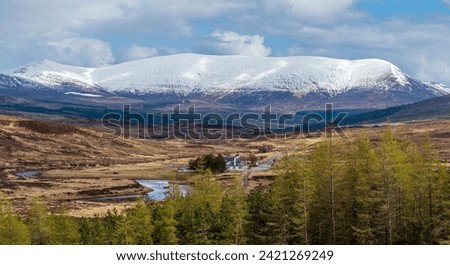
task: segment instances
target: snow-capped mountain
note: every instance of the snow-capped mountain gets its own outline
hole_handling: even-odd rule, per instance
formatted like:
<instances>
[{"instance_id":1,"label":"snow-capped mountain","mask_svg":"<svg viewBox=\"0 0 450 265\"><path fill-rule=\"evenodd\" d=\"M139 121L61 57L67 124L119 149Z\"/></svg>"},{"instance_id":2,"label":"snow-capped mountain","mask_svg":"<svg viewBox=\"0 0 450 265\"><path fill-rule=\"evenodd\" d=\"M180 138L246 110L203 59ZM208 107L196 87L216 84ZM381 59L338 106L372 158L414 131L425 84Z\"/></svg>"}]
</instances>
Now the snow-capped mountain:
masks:
<instances>
[{"instance_id":1,"label":"snow-capped mountain","mask_svg":"<svg viewBox=\"0 0 450 265\"><path fill-rule=\"evenodd\" d=\"M46 60L30 64L4 74L12 79L35 83L37 87L53 89L65 95L78 96L89 95L93 97L107 94L142 98L174 98L196 100L253 107L271 104L280 108L299 107L313 109L322 107L323 102L336 102L339 108L379 108L413 102L437 96L448 94L450 90L441 84L427 83L411 78L394 65L386 61L376 59L358 60L342 60L318 57L257 57L235 56L216 56L193 54L181 54L134 61L100 68L87 68L64 65ZM4 86L0 77L0 88Z\"/></svg>"}]
</instances>

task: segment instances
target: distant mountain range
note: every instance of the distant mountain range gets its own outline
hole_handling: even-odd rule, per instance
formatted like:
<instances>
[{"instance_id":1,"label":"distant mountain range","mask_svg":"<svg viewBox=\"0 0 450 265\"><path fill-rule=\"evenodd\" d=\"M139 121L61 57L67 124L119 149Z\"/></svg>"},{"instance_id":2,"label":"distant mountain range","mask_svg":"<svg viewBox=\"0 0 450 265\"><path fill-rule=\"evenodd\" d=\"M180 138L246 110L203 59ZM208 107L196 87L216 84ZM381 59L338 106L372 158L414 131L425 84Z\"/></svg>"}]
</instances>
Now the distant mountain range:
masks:
<instances>
[{"instance_id":1,"label":"distant mountain range","mask_svg":"<svg viewBox=\"0 0 450 265\"><path fill-rule=\"evenodd\" d=\"M194 103L201 108L212 110L216 109L243 110L260 110L269 103L277 111L293 111L323 108L325 103L334 103L336 109L379 109L406 104L449 94L450 89L442 84L420 81L407 75L394 65L386 61L376 59L358 60L342 60L318 57L257 57L235 56L216 56L193 54L178 54L135 61L99 68L86 68L60 64L46 60L30 64L0 75L0 95L51 101L98 106L118 106L125 103L146 106L169 107L179 103Z\"/></svg>"},{"instance_id":2,"label":"distant mountain range","mask_svg":"<svg viewBox=\"0 0 450 265\"><path fill-rule=\"evenodd\" d=\"M431 119L450 119L450 95L437 97L414 103L368 112L355 114L348 117L344 122L348 124L370 124L384 122L393 122L416 121Z\"/></svg>"}]
</instances>

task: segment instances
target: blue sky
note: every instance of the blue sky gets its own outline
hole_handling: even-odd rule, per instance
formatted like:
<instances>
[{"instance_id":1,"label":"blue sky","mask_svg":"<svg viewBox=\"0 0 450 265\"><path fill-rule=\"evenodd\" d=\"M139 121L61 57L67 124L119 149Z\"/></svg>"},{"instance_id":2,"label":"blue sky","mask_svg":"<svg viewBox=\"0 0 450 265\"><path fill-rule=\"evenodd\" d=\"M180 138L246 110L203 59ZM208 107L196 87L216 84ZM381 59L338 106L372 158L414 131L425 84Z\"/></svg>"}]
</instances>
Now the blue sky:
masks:
<instances>
[{"instance_id":1,"label":"blue sky","mask_svg":"<svg viewBox=\"0 0 450 265\"><path fill-rule=\"evenodd\" d=\"M448 5L444 1L426 0L367 0L358 2L356 6L362 10L366 11L373 17L377 19L385 19L394 16L410 16L425 19L429 16L432 16L436 14L442 14L449 13Z\"/></svg>"},{"instance_id":2,"label":"blue sky","mask_svg":"<svg viewBox=\"0 0 450 265\"><path fill-rule=\"evenodd\" d=\"M186 52L223 55L232 54L255 56L320 56L351 59L366 58L378 58L390 61L412 76L424 80L436 81L450 84L450 13L450 0L245 0L193 0L189 1L181 0L28 0L0 0L0 70L10 69L39 59L49 59L57 62L82 66L97 67L133 60Z\"/></svg>"}]
</instances>

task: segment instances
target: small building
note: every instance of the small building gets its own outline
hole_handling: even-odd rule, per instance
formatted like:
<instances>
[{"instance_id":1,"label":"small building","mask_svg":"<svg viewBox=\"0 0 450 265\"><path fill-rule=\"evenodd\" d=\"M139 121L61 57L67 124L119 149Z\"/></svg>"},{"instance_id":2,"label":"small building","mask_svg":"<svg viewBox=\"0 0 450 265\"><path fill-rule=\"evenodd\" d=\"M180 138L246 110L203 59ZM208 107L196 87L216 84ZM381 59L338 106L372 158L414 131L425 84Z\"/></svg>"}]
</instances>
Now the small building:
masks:
<instances>
[{"instance_id":1,"label":"small building","mask_svg":"<svg viewBox=\"0 0 450 265\"><path fill-rule=\"evenodd\" d=\"M226 166L227 170L231 171L235 171L244 170L248 169L248 167L245 160L244 161L238 153L237 155L229 157L224 157L225 163L226 161Z\"/></svg>"}]
</instances>

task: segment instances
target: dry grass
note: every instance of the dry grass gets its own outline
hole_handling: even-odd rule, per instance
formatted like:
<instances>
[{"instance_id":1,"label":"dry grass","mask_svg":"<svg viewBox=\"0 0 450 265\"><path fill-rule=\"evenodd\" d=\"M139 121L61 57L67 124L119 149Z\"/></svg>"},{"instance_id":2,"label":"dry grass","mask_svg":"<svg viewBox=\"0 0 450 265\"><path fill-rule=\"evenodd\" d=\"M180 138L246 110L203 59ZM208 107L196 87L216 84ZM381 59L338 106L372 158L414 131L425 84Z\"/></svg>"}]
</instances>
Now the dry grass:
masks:
<instances>
[{"instance_id":1,"label":"dry grass","mask_svg":"<svg viewBox=\"0 0 450 265\"><path fill-rule=\"evenodd\" d=\"M32 132L44 134L61 135L65 135L76 134L85 135L85 132L73 126L68 125L64 124L35 120L22 120L15 122L15 126L16 125Z\"/></svg>"},{"instance_id":2,"label":"dry grass","mask_svg":"<svg viewBox=\"0 0 450 265\"><path fill-rule=\"evenodd\" d=\"M302 153L308 153L322 138L307 138L296 136L274 139L261 138L256 140L237 139L218 141L194 141L176 140L158 141L116 138L97 129L76 127L44 122L37 122L9 116L0 116L0 190L10 197L22 213L26 212L32 197L43 197L50 207L65 206L73 216L92 216L96 214L104 214L108 209L117 208L122 210L133 205L133 201L123 202L96 202L81 200L92 197L137 194L143 194L146 190L135 183L134 179L175 179L188 182L191 175L176 173L177 167L187 164L188 160L207 153L230 155L239 153L244 156L253 153L262 161L272 156L286 151ZM423 123L401 124L391 128L398 134L402 134L417 142L421 141L426 133L430 135L432 144L436 147L442 160L450 162L450 121L436 121ZM249 189L260 185L267 186L274 177L276 173L270 172L252 172L249 177ZM346 131L351 140L364 131L375 141L379 141L386 128L377 126L376 128L353 128ZM23 179L16 177L13 173L24 170L39 170L43 172L38 179ZM223 174L217 177L226 186L234 178L242 179L244 172ZM259 153L260 146L271 145L275 147L270 153Z\"/></svg>"}]
</instances>

